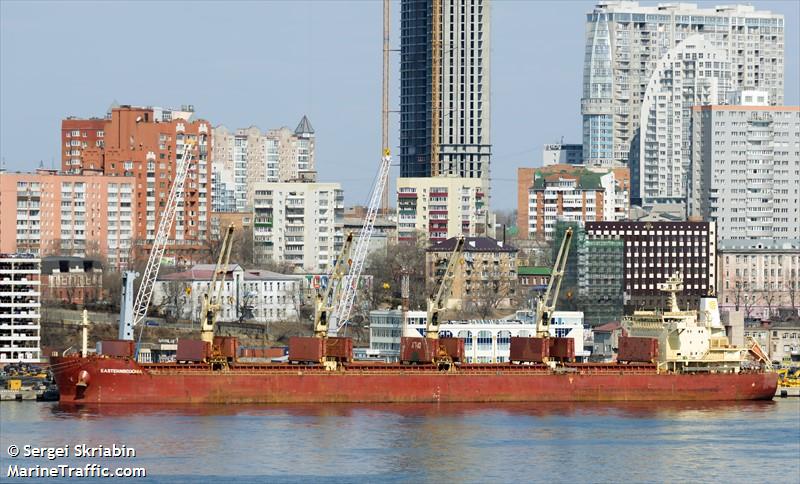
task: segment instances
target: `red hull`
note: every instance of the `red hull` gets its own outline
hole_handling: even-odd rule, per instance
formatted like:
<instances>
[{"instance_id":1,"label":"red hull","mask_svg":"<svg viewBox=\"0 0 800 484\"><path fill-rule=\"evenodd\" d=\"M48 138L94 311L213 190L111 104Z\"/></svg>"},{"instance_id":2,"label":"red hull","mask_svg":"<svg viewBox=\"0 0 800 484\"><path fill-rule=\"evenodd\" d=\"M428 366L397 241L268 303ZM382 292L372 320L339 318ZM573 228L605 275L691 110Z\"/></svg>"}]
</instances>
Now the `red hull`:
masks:
<instances>
[{"instance_id":1,"label":"red hull","mask_svg":"<svg viewBox=\"0 0 800 484\"><path fill-rule=\"evenodd\" d=\"M778 376L774 373L709 374L658 374L653 366L576 364L566 365L567 373L556 373L544 366L500 364L490 365L465 365L452 372L440 372L431 367L387 365L347 365L344 371L328 372L320 368L277 364L251 365L235 365L223 371L211 371L207 365L139 364L126 359L89 357L91 358L59 358L52 363L61 394L61 401L67 403L316 403L339 402L363 403L458 402L596 401L683 401L769 400L775 395ZM75 385L82 380L86 386Z\"/></svg>"}]
</instances>

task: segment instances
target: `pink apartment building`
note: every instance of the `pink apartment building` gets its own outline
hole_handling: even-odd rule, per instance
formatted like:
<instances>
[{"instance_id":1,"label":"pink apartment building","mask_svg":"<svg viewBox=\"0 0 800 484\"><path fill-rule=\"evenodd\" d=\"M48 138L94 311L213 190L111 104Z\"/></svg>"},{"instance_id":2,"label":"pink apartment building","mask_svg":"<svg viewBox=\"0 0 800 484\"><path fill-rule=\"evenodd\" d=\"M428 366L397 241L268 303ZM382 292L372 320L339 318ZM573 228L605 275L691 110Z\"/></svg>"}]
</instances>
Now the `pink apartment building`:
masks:
<instances>
[{"instance_id":1,"label":"pink apartment building","mask_svg":"<svg viewBox=\"0 0 800 484\"><path fill-rule=\"evenodd\" d=\"M41 256L58 255L101 257L106 260L108 268L121 269L127 267L130 254L134 216L132 202L134 195L134 183L132 178L102 175L98 172L85 170L82 174L59 175L55 170L37 170L37 173L0 173L0 253L27 252Z\"/></svg>"}]
</instances>

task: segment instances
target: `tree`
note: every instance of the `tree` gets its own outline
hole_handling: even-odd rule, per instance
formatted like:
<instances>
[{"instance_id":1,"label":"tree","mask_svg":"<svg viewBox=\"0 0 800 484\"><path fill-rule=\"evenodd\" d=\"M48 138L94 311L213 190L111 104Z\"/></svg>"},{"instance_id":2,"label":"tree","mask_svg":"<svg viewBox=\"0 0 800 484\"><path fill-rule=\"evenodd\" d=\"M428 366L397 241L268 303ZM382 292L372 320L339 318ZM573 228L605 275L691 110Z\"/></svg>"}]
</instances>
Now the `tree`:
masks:
<instances>
[{"instance_id":1,"label":"tree","mask_svg":"<svg viewBox=\"0 0 800 484\"><path fill-rule=\"evenodd\" d=\"M774 303L779 302L779 296L778 292L772 282L766 282L764 285L762 293L763 293L763 299L767 307L767 319L770 319L772 315L772 307Z\"/></svg>"},{"instance_id":2,"label":"tree","mask_svg":"<svg viewBox=\"0 0 800 484\"><path fill-rule=\"evenodd\" d=\"M183 306L186 299L186 284L180 281L168 281L164 283L161 283L162 297L158 304L158 311L166 317L168 321L172 318L172 322L181 318L183 314Z\"/></svg>"},{"instance_id":3,"label":"tree","mask_svg":"<svg viewBox=\"0 0 800 484\"><path fill-rule=\"evenodd\" d=\"M427 297L425 273L425 249L427 242L420 236L415 242L394 244L390 244L386 253L376 251L369 255L365 264L365 273L373 276L371 297L373 307L385 306L396 307L401 303L401 296L400 292L404 271L409 279L409 308L414 309L425 309Z\"/></svg>"},{"instance_id":4,"label":"tree","mask_svg":"<svg viewBox=\"0 0 800 484\"><path fill-rule=\"evenodd\" d=\"M797 269L792 268L789 275L789 279L786 283L787 294L788 294L791 306L795 315L797 314L798 296L798 291L800 291L800 282L798 277L798 273Z\"/></svg>"}]
</instances>

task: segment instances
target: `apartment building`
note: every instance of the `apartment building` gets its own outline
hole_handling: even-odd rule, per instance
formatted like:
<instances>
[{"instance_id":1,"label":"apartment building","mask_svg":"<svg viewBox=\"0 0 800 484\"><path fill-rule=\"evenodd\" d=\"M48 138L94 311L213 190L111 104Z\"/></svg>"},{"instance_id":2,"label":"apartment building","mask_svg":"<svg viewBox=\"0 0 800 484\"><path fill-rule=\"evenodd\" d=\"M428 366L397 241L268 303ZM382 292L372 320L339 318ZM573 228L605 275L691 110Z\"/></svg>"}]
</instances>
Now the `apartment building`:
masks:
<instances>
[{"instance_id":1,"label":"apartment building","mask_svg":"<svg viewBox=\"0 0 800 484\"><path fill-rule=\"evenodd\" d=\"M40 339L40 259L32 254L16 253L0 253L0 363L37 363L41 360Z\"/></svg>"},{"instance_id":2,"label":"apartment building","mask_svg":"<svg viewBox=\"0 0 800 484\"><path fill-rule=\"evenodd\" d=\"M720 240L718 248L718 259L719 275L717 283L719 290L720 309L733 309L744 312L745 318L771 319L782 308L793 308L795 315L800 307L800 240L768 239L757 240Z\"/></svg>"},{"instance_id":3,"label":"apartment building","mask_svg":"<svg viewBox=\"0 0 800 484\"><path fill-rule=\"evenodd\" d=\"M693 106L712 105L719 104L728 98L732 80L732 70L724 49L715 45L708 37L698 34L687 38L669 51L657 62L641 102L640 127L637 131L639 151L631 154L629 162L633 179L633 203L639 205L685 203L687 193L690 155L690 120Z\"/></svg>"},{"instance_id":4,"label":"apartment building","mask_svg":"<svg viewBox=\"0 0 800 484\"><path fill-rule=\"evenodd\" d=\"M226 269L222 285L222 299L229 302L222 306L218 319L227 322L243 320L264 322L289 321L296 321L303 296L303 280L301 276L286 275L264 270L246 269L237 264L230 264ZM179 319L188 320L197 323L201 320L204 295L208 294L215 269L214 264L197 264L188 270L159 276L154 286L153 306Z\"/></svg>"},{"instance_id":5,"label":"apartment building","mask_svg":"<svg viewBox=\"0 0 800 484\"><path fill-rule=\"evenodd\" d=\"M188 263L201 256L203 244L208 237L211 202L211 124L202 119L193 120L194 106L184 106L180 110L124 105L114 105L103 120L68 118L62 121L62 168L64 172L76 174L88 169L99 169L106 175L129 179L135 186L132 206L134 217L133 233L134 253L137 257L146 257L156 233L160 218L176 173L178 158L182 155L186 141L194 141L194 160L189 168L184 191L179 198L176 219L169 238L167 253L181 263ZM96 139L94 147L90 141L93 127ZM75 141L83 148L76 151ZM101 120L103 129L99 130Z\"/></svg>"},{"instance_id":6,"label":"apartment building","mask_svg":"<svg viewBox=\"0 0 800 484\"><path fill-rule=\"evenodd\" d=\"M698 106L692 109L692 130L689 211L690 215L717 222L720 240L757 240L767 238L778 240L800 240L800 195L797 190L800 185L800 106L768 106L765 91L747 91L738 94L737 105Z\"/></svg>"},{"instance_id":7,"label":"apartment building","mask_svg":"<svg viewBox=\"0 0 800 484\"><path fill-rule=\"evenodd\" d=\"M452 283L451 294L446 304L449 308L481 311L486 309L509 308L517 299L517 263L516 258L518 249L502 241L487 237L465 237L463 249L463 262L457 266ZM426 251L426 279L430 287L439 287L456 244L456 236L428 247Z\"/></svg>"},{"instance_id":8,"label":"apartment building","mask_svg":"<svg viewBox=\"0 0 800 484\"><path fill-rule=\"evenodd\" d=\"M340 252L343 242L343 217L344 209L343 192L339 183L276 182L258 182L254 188L253 231L255 257L257 261L290 262L300 271L313 272L324 271Z\"/></svg>"},{"instance_id":9,"label":"apartment building","mask_svg":"<svg viewBox=\"0 0 800 484\"><path fill-rule=\"evenodd\" d=\"M401 17L400 82L401 86L400 113L400 176L404 178L426 177L443 175L482 179L484 183L484 189L488 189L491 150L490 129L490 0L441 0L439 12L434 12L431 0L401 0Z\"/></svg>"},{"instance_id":10,"label":"apartment building","mask_svg":"<svg viewBox=\"0 0 800 484\"><path fill-rule=\"evenodd\" d=\"M615 174L612 170L565 165L553 165L537 169L518 168L518 191L527 193L523 205L518 207L518 221L524 223L526 237L552 239L556 220L580 222L610 220L616 220L617 214L616 204L617 200Z\"/></svg>"},{"instance_id":11,"label":"apartment building","mask_svg":"<svg viewBox=\"0 0 800 484\"><path fill-rule=\"evenodd\" d=\"M586 17L586 42L581 110L583 118L583 140L584 160L585 164L614 165L627 165L632 140L640 124L641 106L650 80L659 61L672 49L693 35L701 34L714 47L722 50L732 69L732 87L736 89L762 89L768 91L772 104L783 105L784 85L784 15L756 9L749 5L723 5L704 9L690 3L668 3L641 7L637 1L604 1L598 3Z\"/></svg>"},{"instance_id":12,"label":"apartment building","mask_svg":"<svg viewBox=\"0 0 800 484\"><path fill-rule=\"evenodd\" d=\"M571 144L558 143L554 144L545 144L542 155L542 166L549 166L558 164L579 165L583 165L583 148L581 144Z\"/></svg>"},{"instance_id":13,"label":"apartment building","mask_svg":"<svg viewBox=\"0 0 800 484\"><path fill-rule=\"evenodd\" d=\"M83 257L92 256L105 258L108 266L119 270L128 266L134 234L135 208L135 179L103 175L96 171L86 170L83 175L60 175L55 170L39 170L35 173L0 173L0 251L7 253L22 251L42 256L55 255Z\"/></svg>"},{"instance_id":14,"label":"apartment building","mask_svg":"<svg viewBox=\"0 0 800 484\"><path fill-rule=\"evenodd\" d=\"M666 300L663 293L658 288L658 284L664 282L676 272L682 275L685 289L679 296L679 303L684 307L695 307L702 295L717 293L717 246L716 225L712 222L661 222L617 221L613 222L585 222L586 238L604 240L621 239L624 243L623 291L627 310L661 308L665 307Z\"/></svg>"},{"instance_id":15,"label":"apartment building","mask_svg":"<svg viewBox=\"0 0 800 484\"><path fill-rule=\"evenodd\" d=\"M315 133L307 117L303 117L294 131L284 127L261 132L259 128L254 126L232 132L223 126L213 128L213 166L212 187L215 212L228 212L251 210L253 204L254 184L260 182L316 181L315 162Z\"/></svg>"},{"instance_id":16,"label":"apartment building","mask_svg":"<svg viewBox=\"0 0 800 484\"><path fill-rule=\"evenodd\" d=\"M414 241L422 235L433 244L458 235L473 236L494 236L494 215L489 213L487 207L487 197L482 180L459 177L431 177L427 178L397 178L397 236L399 241Z\"/></svg>"}]
</instances>

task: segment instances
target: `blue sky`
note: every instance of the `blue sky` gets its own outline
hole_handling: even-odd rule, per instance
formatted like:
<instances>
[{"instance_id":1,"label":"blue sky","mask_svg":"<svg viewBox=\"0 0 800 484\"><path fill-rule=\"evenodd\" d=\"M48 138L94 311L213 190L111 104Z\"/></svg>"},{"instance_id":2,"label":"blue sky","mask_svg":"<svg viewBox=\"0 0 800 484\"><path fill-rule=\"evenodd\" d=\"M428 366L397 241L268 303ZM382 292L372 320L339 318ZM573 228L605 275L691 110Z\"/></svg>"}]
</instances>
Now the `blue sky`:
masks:
<instances>
[{"instance_id":1,"label":"blue sky","mask_svg":"<svg viewBox=\"0 0 800 484\"><path fill-rule=\"evenodd\" d=\"M307 113L317 133L317 165L321 180L342 182L347 204L366 203L380 154L382 2L378 1L288 1L64 2L0 0L0 154L9 170L32 171L39 163L60 165L60 120L67 116L103 115L114 99L121 103L172 107L193 103L199 116L231 128L256 125L263 129L286 125L292 128ZM561 140L580 142L580 105L585 19L594 1L495 1L492 6L492 207L503 209L515 207L516 167L540 164L542 144ZM758 8L783 13L786 19L785 62L785 104L800 105L800 1L752 2ZM399 107L398 54L393 54L392 109ZM399 2L393 2L393 47L399 47ZM392 147L399 143L396 115L391 124ZM699 4L734 3L720 1Z\"/></svg>"}]
</instances>

